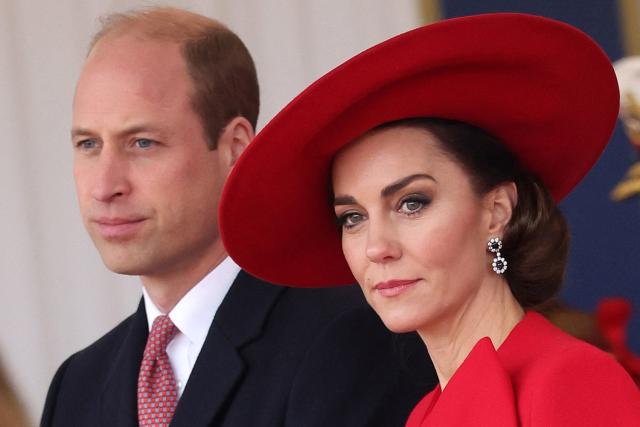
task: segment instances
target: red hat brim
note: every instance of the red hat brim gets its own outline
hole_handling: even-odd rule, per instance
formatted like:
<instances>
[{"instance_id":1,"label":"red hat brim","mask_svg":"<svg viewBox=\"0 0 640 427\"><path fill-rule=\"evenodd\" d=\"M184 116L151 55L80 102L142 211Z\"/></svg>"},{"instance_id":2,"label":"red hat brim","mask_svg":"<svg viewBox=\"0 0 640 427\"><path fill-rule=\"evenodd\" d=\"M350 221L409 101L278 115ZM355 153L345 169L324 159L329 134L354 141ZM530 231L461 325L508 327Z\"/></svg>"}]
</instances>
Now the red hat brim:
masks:
<instances>
[{"instance_id":1,"label":"red hat brim","mask_svg":"<svg viewBox=\"0 0 640 427\"><path fill-rule=\"evenodd\" d=\"M270 282L301 287L333 286L355 282L342 253L340 236L331 205L330 169L333 156L340 148L368 130L386 122L413 117L439 117L470 123L500 138L530 172L541 178L557 201L563 198L593 166L610 138L618 112L619 97L615 75L609 60L597 44L582 32L564 23L532 15L501 13L472 16L447 20L413 30L383 42L350 59L312 84L283 109L259 134L239 159L225 186L220 207L220 224L223 241L231 257L249 272Z\"/></svg>"}]
</instances>

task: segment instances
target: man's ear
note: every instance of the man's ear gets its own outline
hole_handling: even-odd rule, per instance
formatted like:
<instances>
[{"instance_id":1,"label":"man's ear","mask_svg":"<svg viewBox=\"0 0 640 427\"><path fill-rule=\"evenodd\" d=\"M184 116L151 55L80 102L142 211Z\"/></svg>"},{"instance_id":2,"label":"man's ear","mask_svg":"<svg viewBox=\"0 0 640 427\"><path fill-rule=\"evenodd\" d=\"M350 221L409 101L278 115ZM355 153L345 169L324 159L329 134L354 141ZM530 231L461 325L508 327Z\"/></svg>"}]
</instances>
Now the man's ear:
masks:
<instances>
[{"instance_id":1,"label":"man's ear","mask_svg":"<svg viewBox=\"0 0 640 427\"><path fill-rule=\"evenodd\" d=\"M490 220L488 232L492 236L497 236L502 237L504 234L504 229L511 219L518 200L517 186L512 182L507 182L497 186L486 195L485 202L490 214Z\"/></svg>"},{"instance_id":2,"label":"man's ear","mask_svg":"<svg viewBox=\"0 0 640 427\"><path fill-rule=\"evenodd\" d=\"M246 118L239 116L229 121L223 130L218 142L217 148L221 154L226 167L230 169L233 167L244 150L254 138L255 134L252 126Z\"/></svg>"}]
</instances>

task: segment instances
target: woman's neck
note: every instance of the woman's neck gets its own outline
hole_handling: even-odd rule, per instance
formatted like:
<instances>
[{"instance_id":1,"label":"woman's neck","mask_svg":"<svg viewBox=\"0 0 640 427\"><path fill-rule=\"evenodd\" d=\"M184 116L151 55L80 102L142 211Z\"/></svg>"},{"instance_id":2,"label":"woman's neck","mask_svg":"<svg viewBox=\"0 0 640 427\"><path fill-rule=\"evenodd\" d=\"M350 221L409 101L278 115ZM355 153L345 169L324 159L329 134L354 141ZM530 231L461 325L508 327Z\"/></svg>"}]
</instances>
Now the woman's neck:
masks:
<instances>
[{"instance_id":1,"label":"woman's neck","mask_svg":"<svg viewBox=\"0 0 640 427\"><path fill-rule=\"evenodd\" d=\"M493 284L484 283L475 296L456 312L422 328L417 331L425 343L437 373L441 389L444 389L450 379L466 358L478 341L485 337L489 337L496 349L503 343L511 331L524 316L524 311L512 294L506 282L500 278Z\"/></svg>"}]
</instances>

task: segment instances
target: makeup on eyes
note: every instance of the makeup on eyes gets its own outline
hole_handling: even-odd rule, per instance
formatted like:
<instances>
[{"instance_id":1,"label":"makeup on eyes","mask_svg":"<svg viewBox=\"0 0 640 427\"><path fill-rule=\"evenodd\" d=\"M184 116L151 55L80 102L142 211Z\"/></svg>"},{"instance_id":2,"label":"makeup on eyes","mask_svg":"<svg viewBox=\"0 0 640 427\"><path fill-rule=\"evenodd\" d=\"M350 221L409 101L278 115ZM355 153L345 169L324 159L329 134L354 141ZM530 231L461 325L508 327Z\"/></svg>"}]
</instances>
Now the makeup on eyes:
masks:
<instances>
[{"instance_id":1,"label":"makeup on eyes","mask_svg":"<svg viewBox=\"0 0 640 427\"><path fill-rule=\"evenodd\" d=\"M421 193L412 193L402 197L399 201L396 210L407 215L414 215L418 213L428 206L431 202L431 197ZM406 207L406 210L403 210L403 207Z\"/></svg>"},{"instance_id":2,"label":"makeup on eyes","mask_svg":"<svg viewBox=\"0 0 640 427\"><path fill-rule=\"evenodd\" d=\"M350 229L358 225L365 217L361 214L357 212L351 211L346 211L337 217L337 222L339 226L346 229Z\"/></svg>"},{"instance_id":3,"label":"makeup on eyes","mask_svg":"<svg viewBox=\"0 0 640 427\"><path fill-rule=\"evenodd\" d=\"M396 181L384 187L380 192L380 199L390 199L393 209L406 215L411 216L418 214L432 202L434 192L435 192L434 186L437 182L431 175L425 174L412 174ZM339 227L343 229L350 229L356 226L367 217L357 209L348 209L340 213L340 209L336 209L336 222ZM341 206L361 206L356 197L349 195L339 195L334 198L334 207L337 208ZM415 209L409 208L407 212L402 212L402 206L408 203L416 205ZM356 217L356 222L351 220Z\"/></svg>"}]
</instances>

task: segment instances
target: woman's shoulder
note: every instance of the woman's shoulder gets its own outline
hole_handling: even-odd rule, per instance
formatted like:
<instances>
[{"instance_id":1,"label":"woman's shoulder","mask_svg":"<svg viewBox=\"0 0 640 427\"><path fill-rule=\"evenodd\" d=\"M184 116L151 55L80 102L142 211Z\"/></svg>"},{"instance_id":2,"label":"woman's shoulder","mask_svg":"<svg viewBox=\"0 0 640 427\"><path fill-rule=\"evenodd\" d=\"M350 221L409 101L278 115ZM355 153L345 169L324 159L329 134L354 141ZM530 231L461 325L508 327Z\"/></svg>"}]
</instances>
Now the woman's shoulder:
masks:
<instances>
[{"instance_id":1,"label":"woman's shoulder","mask_svg":"<svg viewBox=\"0 0 640 427\"><path fill-rule=\"evenodd\" d=\"M545 374L555 378L569 376L573 374L589 374L593 376L602 376L606 378L622 376L629 377L612 355L584 341L574 337L561 330L539 314L532 314L534 322L529 328L533 333L526 337L527 345L532 356L529 368L535 370L536 374L541 375Z\"/></svg>"},{"instance_id":2,"label":"woman's shoulder","mask_svg":"<svg viewBox=\"0 0 640 427\"><path fill-rule=\"evenodd\" d=\"M531 353L536 354L514 374L520 402L539 425L541 420L557 425L575 425L575 419L588 420L591 425L597 425L601 417L606 425L636 425L640 420L640 392L628 374L611 355L587 343L565 333L545 320L537 319L536 339L530 342Z\"/></svg>"},{"instance_id":3,"label":"woman's shoulder","mask_svg":"<svg viewBox=\"0 0 640 427\"><path fill-rule=\"evenodd\" d=\"M517 325L513 340L510 336L504 348L498 349L501 358L513 375L525 377L529 383L533 382L535 386L545 385L551 382L557 384L563 381L574 382L583 379L593 385L605 385L609 383L626 382L633 384L632 380L611 354L607 353L596 347L564 332L537 313L528 313L521 325Z\"/></svg>"},{"instance_id":4,"label":"woman's shoulder","mask_svg":"<svg viewBox=\"0 0 640 427\"><path fill-rule=\"evenodd\" d=\"M637 391L632 379L612 355L597 348L592 345L569 336L564 342L557 344L547 352L543 354L532 364L531 373L542 383L546 384L553 383L555 388L559 387L563 384L571 385L583 383L591 387L601 387L627 385Z\"/></svg>"},{"instance_id":5,"label":"woman's shoulder","mask_svg":"<svg viewBox=\"0 0 640 427\"><path fill-rule=\"evenodd\" d=\"M528 385L532 393L529 407L532 418L536 420L538 425L577 425L575 421L583 421L589 425L602 425L633 426L640 425L640 392L626 371L608 354L586 343L575 343L565 347L563 353L554 353L540 360L536 370L532 372Z\"/></svg>"}]
</instances>

